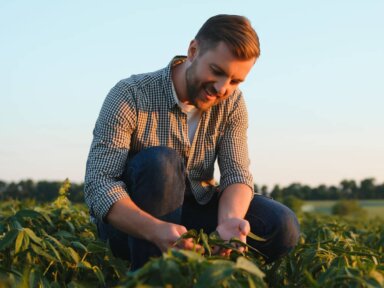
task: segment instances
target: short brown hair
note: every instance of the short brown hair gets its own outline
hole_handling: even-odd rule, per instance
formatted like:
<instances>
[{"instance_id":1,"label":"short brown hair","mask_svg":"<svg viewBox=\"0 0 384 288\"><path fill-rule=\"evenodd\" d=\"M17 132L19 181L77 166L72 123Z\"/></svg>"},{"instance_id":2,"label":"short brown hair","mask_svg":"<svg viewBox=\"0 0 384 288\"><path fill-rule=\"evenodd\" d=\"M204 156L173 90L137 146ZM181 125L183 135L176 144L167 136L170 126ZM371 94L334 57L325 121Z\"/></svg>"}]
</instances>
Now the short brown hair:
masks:
<instances>
[{"instance_id":1,"label":"short brown hair","mask_svg":"<svg viewBox=\"0 0 384 288\"><path fill-rule=\"evenodd\" d=\"M250 21L245 16L221 14L212 17L207 20L200 29L195 37L195 38L201 49L200 53L203 53L210 49L214 48L222 41L227 44L234 56L240 59L245 60L253 58L257 59L260 54L260 48L259 39L257 34L251 25Z\"/></svg>"}]
</instances>

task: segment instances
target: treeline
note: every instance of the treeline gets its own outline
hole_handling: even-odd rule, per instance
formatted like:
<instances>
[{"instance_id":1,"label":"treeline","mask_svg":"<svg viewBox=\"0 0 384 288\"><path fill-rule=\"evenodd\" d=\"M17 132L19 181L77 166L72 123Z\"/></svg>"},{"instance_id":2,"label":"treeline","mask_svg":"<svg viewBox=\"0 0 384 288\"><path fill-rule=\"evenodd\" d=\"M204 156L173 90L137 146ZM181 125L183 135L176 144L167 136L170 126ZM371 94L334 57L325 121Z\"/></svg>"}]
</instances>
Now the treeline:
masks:
<instances>
[{"instance_id":1,"label":"treeline","mask_svg":"<svg viewBox=\"0 0 384 288\"><path fill-rule=\"evenodd\" d=\"M317 187L312 187L298 183L294 183L286 187L282 187L275 185L271 190L266 186L254 185L255 192L263 194L279 200L292 196L305 200L319 200L360 199L384 199L384 183L380 184L376 184L374 178L367 178L358 183L353 180L342 180L338 186L332 186L320 185ZM22 180L18 182L12 182L8 183L0 180L0 200L9 199L17 199L21 200L29 198L41 202L51 201L55 199L62 182L58 181L36 181L30 180ZM79 203L84 202L84 183L71 183L71 187L69 191L69 199L73 202Z\"/></svg>"},{"instance_id":2,"label":"treeline","mask_svg":"<svg viewBox=\"0 0 384 288\"><path fill-rule=\"evenodd\" d=\"M384 199L384 183L379 184L375 184L375 178L367 178L358 183L354 180L342 180L338 186L332 186L320 185L316 187L312 187L298 183L294 183L286 187L280 187L279 185L275 185L270 191L267 186L259 186L255 184L255 191L264 195L270 196L275 199L283 199L292 196L304 200L329 200L352 199L360 200L365 199Z\"/></svg>"},{"instance_id":3,"label":"treeline","mask_svg":"<svg viewBox=\"0 0 384 288\"><path fill-rule=\"evenodd\" d=\"M0 180L0 200L11 199L16 199L20 200L29 199L34 199L39 202L50 202L57 198L59 189L63 182L64 181L34 181L29 179L27 180L22 180L18 182L12 182L8 183ZM79 203L84 201L84 184L71 183L71 186L69 190L69 199L73 202Z\"/></svg>"}]
</instances>

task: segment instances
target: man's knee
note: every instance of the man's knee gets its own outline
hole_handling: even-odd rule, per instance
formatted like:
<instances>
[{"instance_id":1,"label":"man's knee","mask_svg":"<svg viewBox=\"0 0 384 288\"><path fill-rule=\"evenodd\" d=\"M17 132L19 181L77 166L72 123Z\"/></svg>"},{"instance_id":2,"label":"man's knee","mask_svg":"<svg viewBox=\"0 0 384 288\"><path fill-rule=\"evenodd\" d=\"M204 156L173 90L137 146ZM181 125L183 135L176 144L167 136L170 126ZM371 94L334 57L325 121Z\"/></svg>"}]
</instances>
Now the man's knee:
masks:
<instances>
[{"instance_id":1,"label":"man's knee","mask_svg":"<svg viewBox=\"0 0 384 288\"><path fill-rule=\"evenodd\" d=\"M277 216L277 228L278 240L281 241L281 256L286 254L294 248L297 244L299 240L300 236L300 229L299 225L298 220L295 214L292 210L285 206L283 210L282 208L282 213ZM280 257L280 254L275 256Z\"/></svg>"},{"instance_id":2,"label":"man's knee","mask_svg":"<svg viewBox=\"0 0 384 288\"><path fill-rule=\"evenodd\" d=\"M153 146L140 151L131 159L127 163L126 172L131 172L128 170L133 170L137 172L146 169L158 173L168 173L177 174L184 173L184 166L181 158L179 154L173 149L163 146Z\"/></svg>"},{"instance_id":3,"label":"man's knee","mask_svg":"<svg viewBox=\"0 0 384 288\"><path fill-rule=\"evenodd\" d=\"M178 153L174 150L167 147L157 146L145 149L136 154L133 158L128 161L126 171L123 179L127 186L127 191L131 198L140 208L157 217L164 216L172 212L181 206L184 198L185 184L185 174L183 161Z\"/></svg>"},{"instance_id":4,"label":"man's knee","mask_svg":"<svg viewBox=\"0 0 384 288\"><path fill-rule=\"evenodd\" d=\"M293 249L298 243L300 235L300 227L296 216L293 211L284 205L278 202L263 196L254 196L262 198L254 199L246 216L251 226L251 231L266 239L265 242L249 239L248 243L256 248L266 255L267 262L272 262L285 255Z\"/></svg>"}]
</instances>

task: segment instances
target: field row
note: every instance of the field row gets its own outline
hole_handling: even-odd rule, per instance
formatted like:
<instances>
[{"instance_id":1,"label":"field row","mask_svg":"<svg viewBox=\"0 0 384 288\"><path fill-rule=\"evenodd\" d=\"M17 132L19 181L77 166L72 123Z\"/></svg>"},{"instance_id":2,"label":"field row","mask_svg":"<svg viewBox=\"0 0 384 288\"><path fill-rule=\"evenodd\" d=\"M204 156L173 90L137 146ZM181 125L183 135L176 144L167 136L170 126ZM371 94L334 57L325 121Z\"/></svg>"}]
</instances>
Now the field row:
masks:
<instances>
[{"instance_id":1,"label":"field row","mask_svg":"<svg viewBox=\"0 0 384 288\"><path fill-rule=\"evenodd\" d=\"M95 238L95 228L90 222L85 205L72 205L67 197L69 183L65 183L59 192L59 197L53 202L38 206L32 201L9 201L0 203L0 287L95 287L107 285L109 287L179 287L361 287L384 287L384 219L345 219L332 216L314 216L306 213L300 214L301 236L299 245L287 256L275 263L267 264L257 252L250 249L245 253L234 251L230 257L221 257L208 254L210 245L229 245L214 235L207 235L200 231L190 231L186 237L190 237L207 248L205 255L196 251L170 250L161 257L150 261L142 268L135 272L129 271L129 263L114 258L109 247Z\"/></svg>"}]
</instances>

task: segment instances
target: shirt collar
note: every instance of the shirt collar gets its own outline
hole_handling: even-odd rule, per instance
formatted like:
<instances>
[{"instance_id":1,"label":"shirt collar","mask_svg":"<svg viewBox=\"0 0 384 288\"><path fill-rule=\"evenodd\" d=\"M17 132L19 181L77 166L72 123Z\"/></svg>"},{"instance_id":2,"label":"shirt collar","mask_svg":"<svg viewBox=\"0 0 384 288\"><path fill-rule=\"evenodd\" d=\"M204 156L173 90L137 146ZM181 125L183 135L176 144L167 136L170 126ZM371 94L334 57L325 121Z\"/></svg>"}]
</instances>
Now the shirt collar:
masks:
<instances>
[{"instance_id":1,"label":"shirt collar","mask_svg":"<svg viewBox=\"0 0 384 288\"><path fill-rule=\"evenodd\" d=\"M173 95L172 86L172 69L173 67L182 63L186 61L187 57L185 56L175 56L170 62L166 68L165 70L164 77L164 84L165 82L164 88L164 92L166 96L167 100L167 107L170 109L174 107L176 105L177 107L177 103Z\"/></svg>"}]
</instances>

